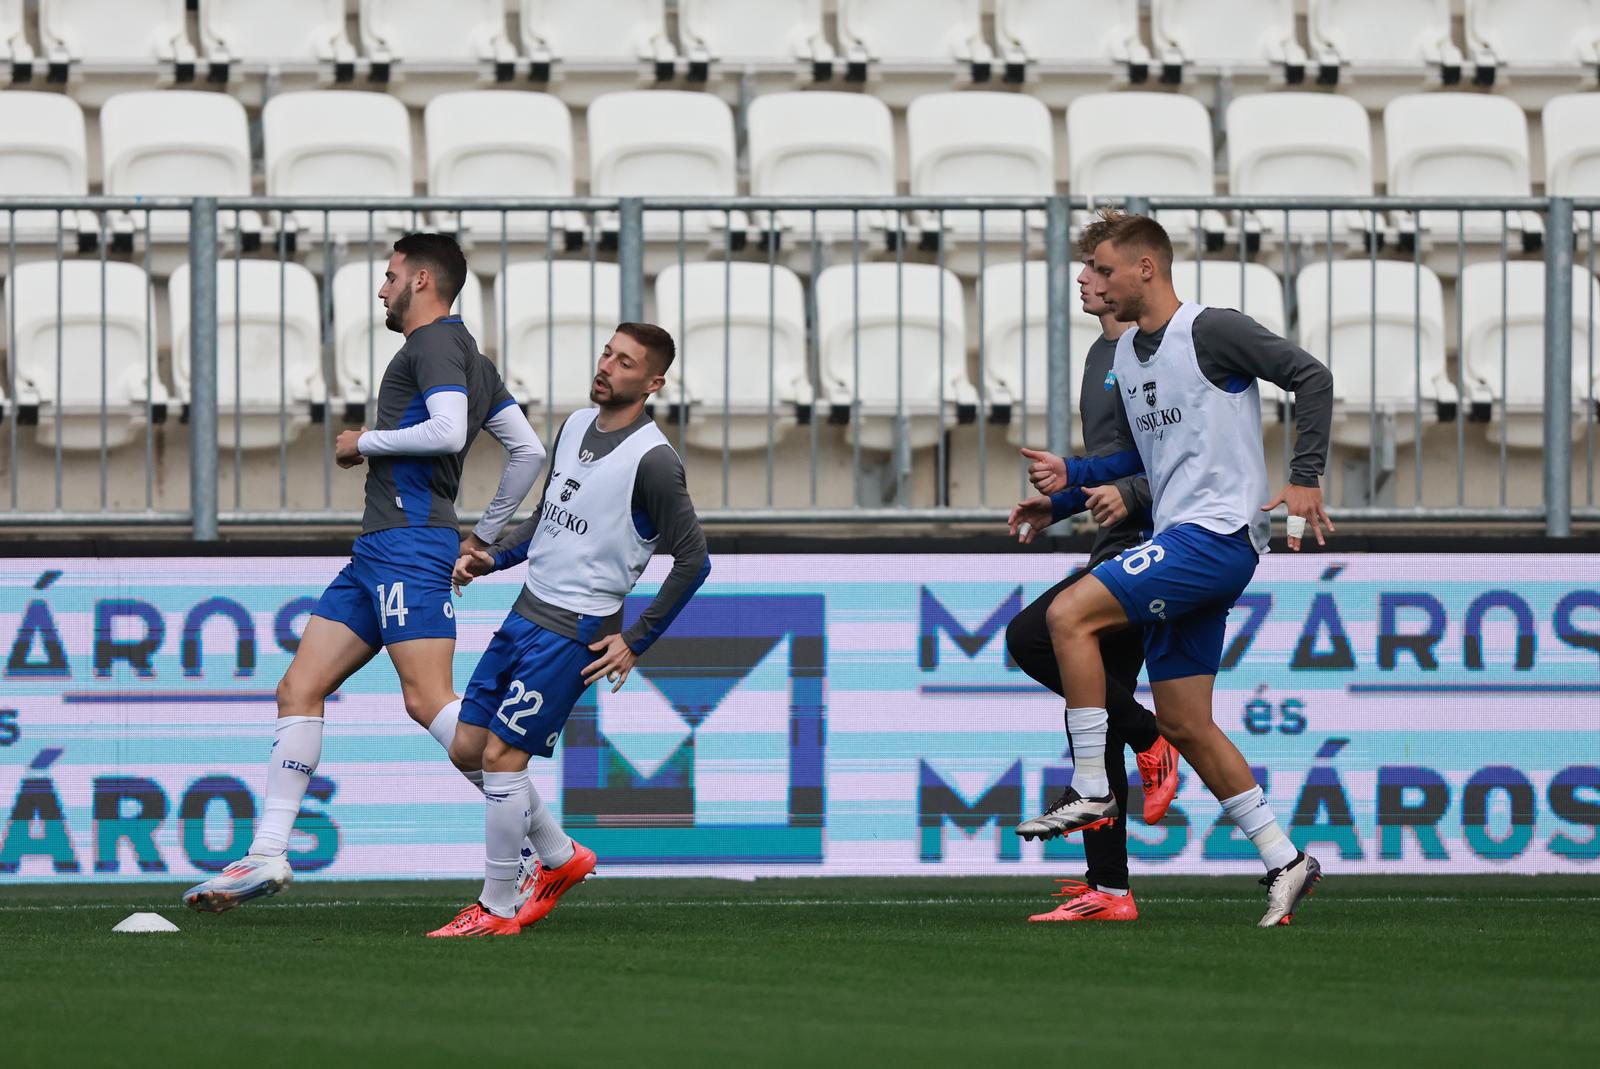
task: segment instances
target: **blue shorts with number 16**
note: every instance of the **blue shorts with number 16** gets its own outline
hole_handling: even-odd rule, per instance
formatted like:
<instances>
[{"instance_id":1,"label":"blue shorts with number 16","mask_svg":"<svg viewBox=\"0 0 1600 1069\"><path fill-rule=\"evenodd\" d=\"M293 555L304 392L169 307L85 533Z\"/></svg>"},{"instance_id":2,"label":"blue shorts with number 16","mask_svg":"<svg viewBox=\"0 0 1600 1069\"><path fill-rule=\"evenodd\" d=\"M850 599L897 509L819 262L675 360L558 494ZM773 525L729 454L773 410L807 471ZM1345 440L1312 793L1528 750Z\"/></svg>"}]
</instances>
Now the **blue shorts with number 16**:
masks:
<instances>
[{"instance_id":1,"label":"blue shorts with number 16","mask_svg":"<svg viewBox=\"0 0 1600 1069\"><path fill-rule=\"evenodd\" d=\"M1201 675L1216 675L1220 669L1227 614L1252 579L1259 558L1244 527L1232 534L1219 534L1192 524L1180 524L1100 564L1092 573L1117 597L1132 624L1144 626L1147 672L1151 682Z\"/></svg>"}]
</instances>

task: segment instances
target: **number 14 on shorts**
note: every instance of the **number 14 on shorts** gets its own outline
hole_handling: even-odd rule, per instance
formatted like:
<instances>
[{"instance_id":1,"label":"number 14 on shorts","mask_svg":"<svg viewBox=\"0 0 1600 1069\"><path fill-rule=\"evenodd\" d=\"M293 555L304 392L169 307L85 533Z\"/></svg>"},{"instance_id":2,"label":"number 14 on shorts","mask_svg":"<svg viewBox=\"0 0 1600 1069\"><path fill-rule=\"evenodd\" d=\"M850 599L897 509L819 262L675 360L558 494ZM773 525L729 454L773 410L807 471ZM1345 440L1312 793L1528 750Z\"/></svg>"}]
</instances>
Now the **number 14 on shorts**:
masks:
<instances>
[{"instance_id":1,"label":"number 14 on shorts","mask_svg":"<svg viewBox=\"0 0 1600 1069\"><path fill-rule=\"evenodd\" d=\"M377 584L376 589L381 609L380 625L386 630L392 617L398 626L404 628L409 611L405 605L404 582L396 582L392 584Z\"/></svg>"}]
</instances>

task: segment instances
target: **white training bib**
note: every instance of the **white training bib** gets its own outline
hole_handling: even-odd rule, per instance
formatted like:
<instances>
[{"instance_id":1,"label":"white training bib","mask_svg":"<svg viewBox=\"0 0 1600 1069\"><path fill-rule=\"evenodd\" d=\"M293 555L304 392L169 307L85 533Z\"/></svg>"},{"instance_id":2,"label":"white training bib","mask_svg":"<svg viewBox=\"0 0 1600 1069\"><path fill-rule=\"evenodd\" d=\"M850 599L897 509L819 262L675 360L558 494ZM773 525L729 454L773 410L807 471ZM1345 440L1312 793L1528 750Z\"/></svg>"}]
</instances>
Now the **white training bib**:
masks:
<instances>
[{"instance_id":1,"label":"white training bib","mask_svg":"<svg viewBox=\"0 0 1600 1069\"><path fill-rule=\"evenodd\" d=\"M1185 302L1168 322L1160 345L1147 364L1140 361L1132 343L1137 330L1128 330L1119 337L1114 362L1115 376L1151 489L1154 529L1157 533L1188 522L1225 535L1247 526L1257 553L1266 553L1271 521L1261 508L1269 499L1261 426L1259 385L1254 379L1244 391L1232 394L1209 381L1198 366L1193 339L1193 323L1206 306Z\"/></svg>"},{"instance_id":2,"label":"white training bib","mask_svg":"<svg viewBox=\"0 0 1600 1069\"><path fill-rule=\"evenodd\" d=\"M632 514L633 491L640 460L652 449L669 443L653 421L633 432L606 456L594 458L581 445L599 410L592 408L573 413L563 424L551 463L551 475L540 509L540 521L530 541L525 587L541 601L582 615L605 617L618 611L652 556L657 538L641 539Z\"/></svg>"}]
</instances>

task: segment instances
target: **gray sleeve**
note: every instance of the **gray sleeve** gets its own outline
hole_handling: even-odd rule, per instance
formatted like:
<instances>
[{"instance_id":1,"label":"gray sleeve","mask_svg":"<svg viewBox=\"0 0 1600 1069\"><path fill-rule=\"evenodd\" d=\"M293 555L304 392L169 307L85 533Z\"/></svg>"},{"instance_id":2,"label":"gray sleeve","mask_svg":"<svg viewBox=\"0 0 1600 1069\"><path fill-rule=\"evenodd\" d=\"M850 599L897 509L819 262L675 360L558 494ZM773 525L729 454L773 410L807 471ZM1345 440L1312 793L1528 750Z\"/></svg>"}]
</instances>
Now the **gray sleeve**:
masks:
<instances>
[{"instance_id":1,"label":"gray sleeve","mask_svg":"<svg viewBox=\"0 0 1600 1069\"><path fill-rule=\"evenodd\" d=\"M681 461L671 448L662 446L650 450L640 461L633 493L633 511L646 516L657 535L657 549L674 557L674 565L651 603L624 633L623 639L636 654L642 654L656 641L703 583L711 568L704 535L687 488Z\"/></svg>"},{"instance_id":2,"label":"gray sleeve","mask_svg":"<svg viewBox=\"0 0 1600 1069\"><path fill-rule=\"evenodd\" d=\"M1290 483L1316 488L1327 463L1333 413L1333 378L1327 366L1306 351L1270 331L1245 314L1231 309L1207 308L1194 321L1193 335L1198 364L1206 378L1221 389L1229 389L1241 376L1269 381L1294 395L1294 411L1297 436L1291 467Z\"/></svg>"}]
</instances>

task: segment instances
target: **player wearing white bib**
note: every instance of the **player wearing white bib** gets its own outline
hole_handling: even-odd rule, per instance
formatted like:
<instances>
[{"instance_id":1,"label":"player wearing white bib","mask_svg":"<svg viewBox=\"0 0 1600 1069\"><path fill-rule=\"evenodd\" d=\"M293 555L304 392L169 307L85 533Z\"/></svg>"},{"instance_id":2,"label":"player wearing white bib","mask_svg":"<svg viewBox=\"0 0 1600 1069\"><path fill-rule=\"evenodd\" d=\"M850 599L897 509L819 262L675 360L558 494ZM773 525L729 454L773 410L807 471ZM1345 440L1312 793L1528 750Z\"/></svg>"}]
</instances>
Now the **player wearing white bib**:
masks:
<instances>
[{"instance_id":1,"label":"player wearing white bib","mask_svg":"<svg viewBox=\"0 0 1600 1069\"><path fill-rule=\"evenodd\" d=\"M1102 753L1107 720L1099 635L1133 624L1145 626L1146 662L1161 729L1261 853L1270 906L1259 925L1285 924L1322 874L1317 860L1298 850L1276 821L1242 754L1212 720L1212 692L1220 663L1227 612L1247 586L1269 538L1269 511L1286 500L1290 515L1310 522L1321 545L1323 527L1333 531L1317 484L1326 460L1332 412L1332 376L1321 362L1237 312L1181 302L1172 287L1172 245L1161 225L1143 216L1127 216L1113 227L1094 253L1097 293L1121 321L1138 324L1118 339L1113 371L1135 448L1112 456L1040 460L1029 472L1037 487L1050 494L1066 487L1094 486L1143 471L1151 484L1154 538L1103 563L1052 603L1047 620L1066 693L1074 751L1088 758L1075 761L1068 824L1082 827L1119 814L1107 784ZM1270 502L1261 432L1258 377L1295 394L1298 438L1288 487ZM1290 549L1300 549L1299 533L1291 526Z\"/></svg>"},{"instance_id":2,"label":"player wearing white bib","mask_svg":"<svg viewBox=\"0 0 1600 1069\"><path fill-rule=\"evenodd\" d=\"M621 323L601 354L590 396L596 407L575 412L565 421L551 449L549 471L538 512L486 552L469 548L458 561L454 576L459 584L527 560L527 578L516 604L491 641L465 690L451 758L469 764L481 758L486 806L485 881L479 899L430 935L436 937L510 935L546 917L564 894L594 872L595 853L567 837L530 782L527 770L531 756L550 757L572 708L589 685L604 677L620 690L637 659L665 630L708 576L711 564L679 459L643 406L662 385L675 355L671 335L651 324ZM656 551L670 553L675 563L654 600L624 632L621 626L623 602ZM529 859L522 848L526 837L537 859Z\"/></svg>"}]
</instances>

